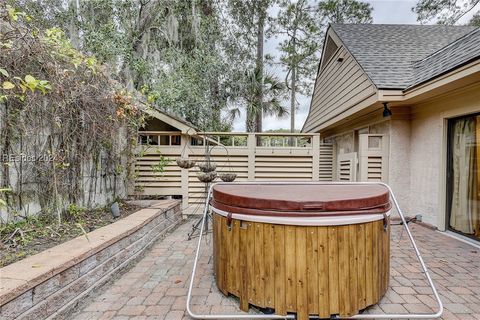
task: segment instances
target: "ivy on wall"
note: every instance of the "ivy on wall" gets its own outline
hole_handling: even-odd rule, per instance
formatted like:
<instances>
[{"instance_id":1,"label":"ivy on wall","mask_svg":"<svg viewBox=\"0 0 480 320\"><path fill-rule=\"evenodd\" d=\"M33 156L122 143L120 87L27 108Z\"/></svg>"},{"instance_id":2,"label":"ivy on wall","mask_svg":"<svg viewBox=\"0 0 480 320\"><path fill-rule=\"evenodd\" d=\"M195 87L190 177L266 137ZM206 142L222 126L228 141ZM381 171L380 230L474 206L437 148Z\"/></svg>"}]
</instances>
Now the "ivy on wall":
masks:
<instances>
[{"instance_id":1,"label":"ivy on wall","mask_svg":"<svg viewBox=\"0 0 480 320\"><path fill-rule=\"evenodd\" d=\"M33 202L40 204L42 212L55 213L60 220L65 207L72 202L87 205L92 202L98 190L107 190L115 195L119 185L128 181L137 129L143 124L144 117L137 107L135 98L123 89L108 76L108 70L93 58L74 49L60 28L40 30L30 23L31 19L28 15L6 4L0 4L0 158L0 188L8 191L0 193L2 202L9 212L21 214L26 204Z\"/></svg>"}]
</instances>

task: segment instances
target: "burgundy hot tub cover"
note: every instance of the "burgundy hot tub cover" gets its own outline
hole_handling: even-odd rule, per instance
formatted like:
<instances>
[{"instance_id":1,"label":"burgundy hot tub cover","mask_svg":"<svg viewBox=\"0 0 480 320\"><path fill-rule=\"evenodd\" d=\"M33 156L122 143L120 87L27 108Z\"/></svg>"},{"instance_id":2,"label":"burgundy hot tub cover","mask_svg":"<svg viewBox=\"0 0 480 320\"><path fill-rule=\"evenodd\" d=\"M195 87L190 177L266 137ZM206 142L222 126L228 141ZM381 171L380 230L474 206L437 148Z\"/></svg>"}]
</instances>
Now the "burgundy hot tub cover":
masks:
<instances>
[{"instance_id":1,"label":"burgundy hot tub cover","mask_svg":"<svg viewBox=\"0 0 480 320\"><path fill-rule=\"evenodd\" d=\"M226 212L249 215L288 216L303 216L307 217L364 214L382 214L390 210L391 206L389 192L386 187L379 185L339 185L297 184L220 184L213 187L211 205L215 208Z\"/></svg>"}]
</instances>

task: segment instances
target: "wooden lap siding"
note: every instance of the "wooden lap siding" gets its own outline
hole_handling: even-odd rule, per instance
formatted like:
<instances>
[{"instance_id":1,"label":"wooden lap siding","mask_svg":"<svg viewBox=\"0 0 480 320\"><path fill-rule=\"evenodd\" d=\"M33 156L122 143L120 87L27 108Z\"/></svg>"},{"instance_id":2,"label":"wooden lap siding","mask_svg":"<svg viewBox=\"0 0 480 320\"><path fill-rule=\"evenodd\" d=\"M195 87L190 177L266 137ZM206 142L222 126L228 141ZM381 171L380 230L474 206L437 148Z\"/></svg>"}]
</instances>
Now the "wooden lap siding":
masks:
<instances>
[{"instance_id":1,"label":"wooden lap siding","mask_svg":"<svg viewBox=\"0 0 480 320\"><path fill-rule=\"evenodd\" d=\"M370 97L375 94L376 90L374 85L351 55L342 45L335 54L322 71L318 74L312 99L311 108L304 127L302 131L309 132L315 132L320 125L347 110L356 104ZM340 58L344 58L341 63L336 60Z\"/></svg>"}]
</instances>

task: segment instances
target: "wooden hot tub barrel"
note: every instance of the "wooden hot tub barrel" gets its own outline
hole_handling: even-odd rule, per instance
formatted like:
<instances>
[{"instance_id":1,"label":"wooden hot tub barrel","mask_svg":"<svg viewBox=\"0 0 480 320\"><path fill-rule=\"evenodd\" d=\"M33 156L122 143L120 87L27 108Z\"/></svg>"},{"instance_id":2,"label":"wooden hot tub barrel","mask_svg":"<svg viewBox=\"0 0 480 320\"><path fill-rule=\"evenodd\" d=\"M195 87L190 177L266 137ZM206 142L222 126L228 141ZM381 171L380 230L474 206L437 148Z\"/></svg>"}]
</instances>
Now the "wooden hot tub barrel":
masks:
<instances>
[{"instance_id":1,"label":"wooden hot tub barrel","mask_svg":"<svg viewBox=\"0 0 480 320\"><path fill-rule=\"evenodd\" d=\"M241 310L248 311L249 305L274 309L276 314L285 315L289 312L297 313L298 319L308 319L308 315L317 315L322 318L328 318L333 315L350 316L378 302L387 290L389 278L390 232L388 213L390 208L388 192L385 188L373 185L363 189L353 186L297 185L289 186L287 190L281 185L219 185L214 187L212 202L213 215L214 259L215 277L218 288L226 295L231 294L239 297Z\"/></svg>"}]
</instances>

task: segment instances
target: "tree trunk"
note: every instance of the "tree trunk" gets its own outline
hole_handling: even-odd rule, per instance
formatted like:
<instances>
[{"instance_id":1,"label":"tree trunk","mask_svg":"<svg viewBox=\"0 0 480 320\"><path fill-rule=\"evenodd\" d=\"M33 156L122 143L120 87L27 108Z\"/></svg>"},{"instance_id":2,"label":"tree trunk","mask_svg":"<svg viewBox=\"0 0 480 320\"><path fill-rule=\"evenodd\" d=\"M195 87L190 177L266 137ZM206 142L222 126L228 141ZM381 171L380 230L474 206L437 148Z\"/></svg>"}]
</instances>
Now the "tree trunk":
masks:
<instances>
[{"instance_id":1,"label":"tree trunk","mask_svg":"<svg viewBox=\"0 0 480 320\"><path fill-rule=\"evenodd\" d=\"M256 120L252 112L247 111L246 126L246 131L249 132L256 132Z\"/></svg>"},{"instance_id":2,"label":"tree trunk","mask_svg":"<svg viewBox=\"0 0 480 320\"><path fill-rule=\"evenodd\" d=\"M151 39L149 37L149 29L157 17L159 10L159 1L148 1L144 3L141 2L136 20L130 35L133 41L132 48L132 53L136 59L146 59ZM126 80L128 85L131 81L135 89L139 90L144 83L144 75L135 70L129 65L129 73L126 74L131 78Z\"/></svg>"},{"instance_id":3,"label":"tree trunk","mask_svg":"<svg viewBox=\"0 0 480 320\"><path fill-rule=\"evenodd\" d=\"M296 55L296 33L297 29L295 27L292 40L293 53L291 69L291 82L290 86L291 94L290 117L290 132L293 133L295 132L295 123L296 101L296 71L297 66ZM290 146L293 146L295 137L290 137L289 142Z\"/></svg>"},{"instance_id":4,"label":"tree trunk","mask_svg":"<svg viewBox=\"0 0 480 320\"><path fill-rule=\"evenodd\" d=\"M258 109L255 118L255 132L262 132L263 122L263 85L264 65L264 61L263 57L264 51L264 30L265 24L266 8L261 7L258 18L257 31L257 43L256 66L256 70L260 76L260 80L258 84L256 102Z\"/></svg>"},{"instance_id":5,"label":"tree trunk","mask_svg":"<svg viewBox=\"0 0 480 320\"><path fill-rule=\"evenodd\" d=\"M5 124L1 129L0 142L0 146L2 149L1 153L2 157L1 161L7 163L9 162L10 148L11 137L13 129L11 125ZM2 171L0 188L10 188L10 166L6 165L2 165ZM0 104L1 107L4 108L0 115L5 117L8 120L4 122L8 124L9 115L10 111L9 106L9 101L5 101L3 105ZM8 197L8 193L4 196Z\"/></svg>"},{"instance_id":6,"label":"tree trunk","mask_svg":"<svg viewBox=\"0 0 480 320\"><path fill-rule=\"evenodd\" d=\"M218 79L218 77L215 77L211 82L210 86L212 91L211 93L212 95L212 111L209 130L218 131L222 131L221 124L221 112L223 104L223 101L221 101L220 92L220 87Z\"/></svg>"},{"instance_id":7,"label":"tree trunk","mask_svg":"<svg viewBox=\"0 0 480 320\"><path fill-rule=\"evenodd\" d=\"M290 123L290 129L291 133L295 133L295 122L296 102L296 65L292 65L291 78L291 101L290 112L291 116Z\"/></svg>"},{"instance_id":8,"label":"tree trunk","mask_svg":"<svg viewBox=\"0 0 480 320\"><path fill-rule=\"evenodd\" d=\"M79 32L77 27L78 15L78 9L79 11L77 0L70 0L69 6L71 11L71 15L69 23L69 28L68 26L69 32L70 40L73 47L78 50L80 49L80 41Z\"/></svg>"},{"instance_id":9,"label":"tree trunk","mask_svg":"<svg viewBox=\"0 0 480 320\"><path fill-rule=\"evenodd\" d=\"M224 129L222 126L221 116L221 112L224 105L224 100L220 93L220 84L219 80L220 78L217 72L215 70L216 74L211 81L210 85L212 98L212 117L210 121L210 125L208 129L215 131L223 131ZM210 0L202 3L201 8L203 15L209 18L214 18L213 2ZM217 48L216 41L217 43L216 37L214 37L210 40L207 35L208 42L211 49L214 53ZM194 18L196 14L194 9L195 1L192 1L192 15ZM197 37L198 30L194 28L195 36ZM198 24L193 27L197 28ZM196 43L197 42L197 38L195 38Z\"/></svg>"},{"instance_id":10,"label":"tree trunk","mask_svg":"<svg viewBox=\"0 0 480 320\"><path fill-rule=\"evenodd\" d=\"M291 96L290 115L291 113L290 120L290 132L293 133L295 132L295 121L296 101L296 66L294 65L292 69L291 76ZM296 137L291 136L289 140L289 145L292 146L294 145Z\"/></svg>"}]
</instances>

